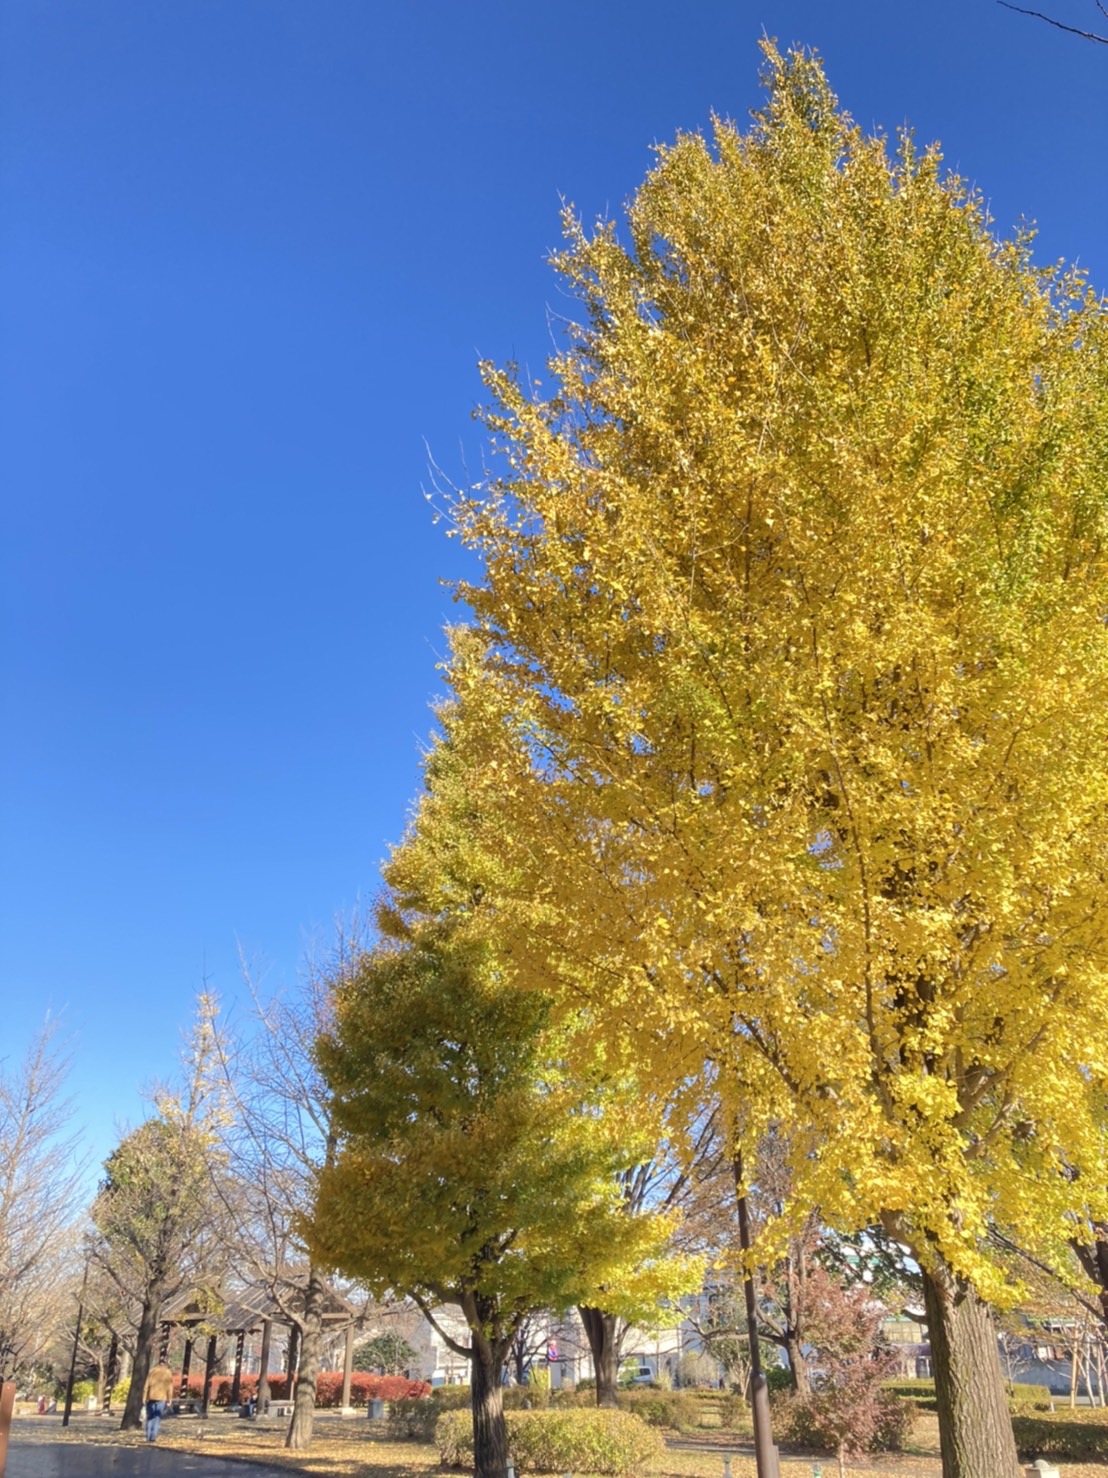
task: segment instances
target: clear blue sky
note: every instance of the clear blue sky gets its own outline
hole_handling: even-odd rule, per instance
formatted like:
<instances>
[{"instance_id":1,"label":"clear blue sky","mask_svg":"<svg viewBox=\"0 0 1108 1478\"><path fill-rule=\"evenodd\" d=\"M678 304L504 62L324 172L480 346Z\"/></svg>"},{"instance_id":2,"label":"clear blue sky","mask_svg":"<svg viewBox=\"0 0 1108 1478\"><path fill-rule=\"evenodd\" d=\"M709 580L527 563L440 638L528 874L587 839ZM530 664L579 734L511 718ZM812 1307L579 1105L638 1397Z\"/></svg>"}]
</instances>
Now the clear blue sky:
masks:
<instances>
[{"instance_id":1,"label":"clear blue sky","mask_svg":"<svg viewBox=\"0 0 1108 1478\"><path fill-rule=\"evenodd\" d=\"M546 307L565 308L547 264L563 195L589 216L618 209L651 164L650 144L758 105L758 34L817 46L842 101L866 128L912 122L921 140L942 139L949 164L982 186L1000 225L1036 217L1042 257L1078 259L1108 288L1108 52L981 0L902 5L865 0L565 0L558 6L471 0L9 0L0 13L0 416L3 848L0 869L0 1054L18 1053L48 1007L64 1013L75 1056L73 1087L97 1159L113 1145L113 1120L140 1117L139 1084L168 1073L203 977L228 998L238 991L236 944L271 961L270 984L292 978L308 940L328 937L333 917L375 892L378 864L406 823L451 599L439 583L459 562L423 501L428 452L459 481L479 462L477 356L541 363L548 350ZM1094 26L1093 0L1055 0L1054 14Z\"/></svg>"}]
</instances>

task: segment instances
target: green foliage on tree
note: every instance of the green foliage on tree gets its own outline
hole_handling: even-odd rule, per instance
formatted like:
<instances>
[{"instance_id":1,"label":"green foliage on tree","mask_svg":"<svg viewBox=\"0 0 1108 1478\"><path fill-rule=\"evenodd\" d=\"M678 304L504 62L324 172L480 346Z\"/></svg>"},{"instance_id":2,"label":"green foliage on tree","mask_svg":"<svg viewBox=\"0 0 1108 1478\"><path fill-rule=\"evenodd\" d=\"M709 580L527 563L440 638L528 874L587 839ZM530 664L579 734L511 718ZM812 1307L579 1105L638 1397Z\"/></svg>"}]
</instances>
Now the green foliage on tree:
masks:
<instances>
[{"instance_id":1,"label":"green foliage on tree","mask_svg":"<svg viewBox=\"0 0 1108 1478\"><path fill-rule=\"evenodd\" d=\"M211 1084L214 1004L203 998L187 1058L188 1080L182 1095L160 1094L157 1113L125 1137L105 1163L104 1178L90 1212L99 1236L94 1254L105 1273L136 1311L137 1330L132 1380L122 1418L123 1429L137 1428L141 1423L142 1391L154 1351L154 1342L162 1304L181 1291L217 1277L225 1259L224 1240L217 1231L221 1203L215 1187L221 1164L218 1146L221 1112Z\"/></svg>"},{"instance_id":2,"label":"green foliage on tree","mask_svg":"<svg viewBox=\"0 0 1108 1478\"><path fill-rule=\"evenodd\" d=\"M321 1171L310 1239L316 1256L364 1282L375 1294L400 1293L412 1297L435 1323L437 1305L455 1304L469 1326L468 1346L439 1326L449 1345L469 1358L478 1474L498 1478L507 1468L500 1379L513 1336L529 1310L559 1310L633 1285L640 1298L649 1282L657 1295L676 1281L664 1254L671 1218L624 1216L618 1176L649 1148L631 1104L606 1090L600 1070L591 1085L566 1072L563 1029L552 1026L543 996L504 988L492 944L450 925L426 923L401 946L382 946L342 980L334 1001L335 1026L319 1043L320 1062L333 1091L340 1140L334 1162Z\"/></svg>"},{"instance_id":3,"label":"green foliage on tree","mask_svg":"<svg viewBox=\"0 0 1108 1478\"><path fill-rule=\"evenodd\" d=\"M353 1351L353 1369L363 1371L378 1371L383 1374L398 1374L419 1365L420 1355L401 1335L393 1333L382 1333L358 1344Z\"/></svg>"}]
</instances>

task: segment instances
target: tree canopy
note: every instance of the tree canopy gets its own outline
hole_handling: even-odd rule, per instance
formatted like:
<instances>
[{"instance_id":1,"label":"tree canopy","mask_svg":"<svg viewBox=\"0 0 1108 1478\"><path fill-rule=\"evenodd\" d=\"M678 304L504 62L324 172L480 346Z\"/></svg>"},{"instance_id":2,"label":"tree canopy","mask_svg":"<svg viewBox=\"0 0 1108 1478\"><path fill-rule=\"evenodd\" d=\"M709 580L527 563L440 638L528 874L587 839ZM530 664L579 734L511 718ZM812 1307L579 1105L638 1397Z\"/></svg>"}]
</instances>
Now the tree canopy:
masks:
<instances>
[{"instance_id":1,"label":"tree canopy","mask_svg":"<svg viewBox=\"0 0 1108 1478\"><path fill-rule=\"evenodd\" d=\"M1032 1246L1069 1236L1074 1210L1102 1219L1106 1168L1103 1112L1108 754L1108 637L1104 547L1108 412L1104 307L1077 271L1035 265L1030 232L998 237L979 194L943 170L940 151L865 137L837 104L816 58L766 47L768 102L745 135L726 121L669 145L627 208L627 240L610 220L589 231L568 211L557 270L581 314L544 387L509 369L485 368L498 471L450 501L457 533L484 561L484 579L461 587L475 620L456 636L450 671L457 705L443 716L486 838L484 886L500 919L513 919L515 982L590 1008L594 1033L626 1046L658 1082L680 1082L699 1052L748 1141L772 1121L788 1126L795 1201L845 1228L883 1219L930 1270L950 1316L968 1289L999 1299L1010 1292L984 1235L995 1219ZM441 812L433 776L407 866L434 854ZM951 1471L1016 1470L1010 1444Z\"/></svg>"},{"instance_id":2,"label":"tree canopy","mask_svg":"<svg viewBox=\"0 0 1108 1478\"><path fill-rule=\"evenodd\" d=\"M501 1475L508 1461L501 1400L501 1374L515 1333L528 1312L603 1301L645 1310L699 1282L699 1266L664 1256L673 1218L664 1214L625 1217L619 1174L649 1151L649 1131L626 1094L613 1093L599 1074L588 1084L566 1070L563 1032L550 1028L544 996L505 988L491 945L449 923L431 922L401 945L384 944L343 976L336 991L333 1029L319 1040L320 1061L334 1095L338 1141L334 1159L321 1170L310 1236L315 1256L357 1278L377 1295L395 1292L415 1298L452 1347L469 1357L478 1473ZM469 1326L469 1345L458 1342L436 1319L436 1307L457 1304Z\"/></svg>"},{"instance_id":3,"label":"tree canopy","mask_svg":"<svg viewBox=\"0 0 1108 1478\"><path fill-rule=\"evenodd\" d=\"M96 1257L128 1307L134 1307L136 1327L132 1379L122 1419L123 1428L138 1428L142 1419L142 1388L150 1365L162 1304L181 1292L216 1282L226 1260L227 1248L220 1224L222 1200L216 1186L223 1167L217 1144L223 1115L212 1075L215 1046L215 1002L205 995L199 999L197 1020L182 1062L188 1075L181 1093L159 1092L156 1113L126 1135L106 1161L104 1178L90 1212L97 1231Z\"/></svg>"}]
</instances>

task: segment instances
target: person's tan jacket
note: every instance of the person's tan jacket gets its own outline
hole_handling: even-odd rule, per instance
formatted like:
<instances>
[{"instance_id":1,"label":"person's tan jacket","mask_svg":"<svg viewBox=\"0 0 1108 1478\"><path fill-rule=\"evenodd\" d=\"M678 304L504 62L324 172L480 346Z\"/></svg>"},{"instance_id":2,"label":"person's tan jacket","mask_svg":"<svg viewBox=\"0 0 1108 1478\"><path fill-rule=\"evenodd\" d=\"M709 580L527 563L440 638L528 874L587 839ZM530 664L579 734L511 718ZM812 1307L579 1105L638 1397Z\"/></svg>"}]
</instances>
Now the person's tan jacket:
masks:
<instances>
[{"instance_id":1,"label":"person's tan jacket","mask_svg":"<svg viewBox=\"0 0 1108 1478\"><path fill-rule=\"evenodd\" d=\"M166 1365L159 1363L149 1371L143 1390L143 1401L171 1401L174 1393L174 1385L172 1373Z\"/></svg>"}]
</instances>

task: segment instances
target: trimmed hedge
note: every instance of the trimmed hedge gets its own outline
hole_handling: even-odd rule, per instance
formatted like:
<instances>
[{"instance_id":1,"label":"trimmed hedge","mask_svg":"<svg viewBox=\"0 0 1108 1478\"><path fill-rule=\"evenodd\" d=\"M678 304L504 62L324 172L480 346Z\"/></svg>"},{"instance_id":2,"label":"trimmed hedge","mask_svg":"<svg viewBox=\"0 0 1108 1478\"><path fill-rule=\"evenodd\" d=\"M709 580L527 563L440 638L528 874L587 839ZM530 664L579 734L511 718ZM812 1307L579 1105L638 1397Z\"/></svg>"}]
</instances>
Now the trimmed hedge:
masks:
<instances>
[{"instance_id":1,"label":"trimmed hedge","mask_svg":"<svg viewBox=\"0 0 1108 1478\"><path fill-rule=\"evenodd\" d=\"M351 1378L351 1404L364 1407L372 1398L388 1401L426 1397L431 1389L427 1382L411 1381L401 1376L383 1376L354 1371ZM342 1404L343 1371L321 1371L317 1377L316 1392L316 1407L336 1407ZM220 1407L229 1405L233 1386L233 1376L221 1375L212 1378L210 1401ZM291 1399L289 1377L283 1373L271 1373L268 1378L271 1401L284 1402ZM240 1379L240 1398L245 1401L256 1398L259 1378L256 1374L243 1374ZM203 1397L203 1375L188 1382L188 1398L198 1401ZM174 1376L175 1390L180 1388L180 1372Z\"/></svg>"},{"instance_id":2,"label":"trimmed hedge","mask_svg":"<svg viewBox=\"0 0 1108 1478\"><path fill-rule=\"evenodd\" d=\"M938 1410L934 1379L921 1378L913 1380L902 1380L886 1383L883 1388L902 1398L912 1401L918 1409L932 1412ZM1046 1386L1015 1382L1005 1387L1010 1411L1023 1410L1030 1406L1036 1409L1049 1410L1051 1395Z\"/></svg>"},{"instance_id":3,"label":"trimmed hedge","mask_svg":"<svg viewBox=\"0 0 1108 1478\"><path fill-rule=\"evenodd\" d=\"M1020 1457L1030 1460L1040 1457L1081 1463L1108 1460L1108 1426L1103 1409L1088 1409L1081 1412L1068 1408L1064 1414L1046 1415L1017 1415L1012 1418L1012 1426Z\"/></svg>"},{"instance_id":4,"label":"trimmed hedge","mask_svg":"<svg viewBox=\"0 0 1108 1478\"><path fill-rule=\"evenodd\" d=\"M684 1432L695 1430L701 1425L702 1408L693 1395L683 1390L669 1391L642 1386L619 1390L618 1396L619 1407L637 1416L651 1426L669 1428Z\"/></svg>"},{"instance_id":5,"label":"trimmed hedge","mask_svg":"<svg viewBox=\"0 0 1108 1478\"><path fill-rule=\"evenodd\" d=\"M660 1434L629 1412L598 1409L550 1409L505 1412L509 1449L518 1470L632 1475L659 1462L665 1450ZM474 1456L472 1421L469 1412L449 1411L440 1416L434 1433L443 1465L472 1467Z\"/></svg>"},{"instance_id":6,"label":"trimmed hedge","mask_svg":"<svg viewBox=\"0 0 1108 1478\"><path fill-rule=\"evenodd\" d=\"M374 1399L387 1401L427 1397L432 1387L427 1382L410 1380L403 1376L389 1375L382 1376L366 1372L354 1371L351 1378L351 1405L364 1406ZM316 1404L324 1407L341 1405L343 1378L342 1371L321 1371L317 1379Z\"/></svg>"},{"instance_id":7,"label":"trimmed hedge","mask_svg":"<svg viewBox=\"0 0 1108 1478\"><path fill-rule=\"evenodd\" d=\"M464 1406L468 1409L471 1403L471 1386L467 1383L438 1386L431 1390L431 1399L441 1411L460 1408Z\"/></svg>"},{"instance_id":8,"label":"trimmed hedge","mask_svg":"<svg viewBox=\"0 0 1108 1478\"><path fill-rule=\"evenodd\" d=\"M1015 1382L1006 1387L1009 1407L1043 1406L1047 1409L1052 1398L1049 1387Z\"/></svg>"},{"instance_id":9,"label":"trimmed hedge","mask_svg":"<svg viewBox=\"0 0 1108 1478\"><path fill-rule=\"evenodd\" d=\"M433 1398L398 1399L389 1403L386 1409L386 1435L393 1440L413 1440L428 1443L434 1442L437 1422L445 1415L443 1405ZM468 1399L465 1414L469 1418Z\"/></svg>"},{"instance_id":10,"label":"trimmed hedge","mask_svg":"<svg viewBox=\"0 0 1108 1478\"><path fill-rule=\"evenodd\" d=\"M915 1379L902 1379L884 1384L882 1388L898 1398L912 1402L918 1411L937 1412L937 1402L934 1378L917 1378Z\"/></svg>"}]
</instances>

